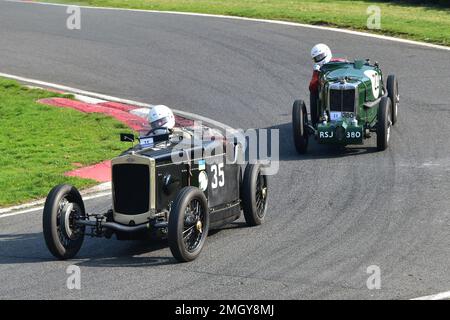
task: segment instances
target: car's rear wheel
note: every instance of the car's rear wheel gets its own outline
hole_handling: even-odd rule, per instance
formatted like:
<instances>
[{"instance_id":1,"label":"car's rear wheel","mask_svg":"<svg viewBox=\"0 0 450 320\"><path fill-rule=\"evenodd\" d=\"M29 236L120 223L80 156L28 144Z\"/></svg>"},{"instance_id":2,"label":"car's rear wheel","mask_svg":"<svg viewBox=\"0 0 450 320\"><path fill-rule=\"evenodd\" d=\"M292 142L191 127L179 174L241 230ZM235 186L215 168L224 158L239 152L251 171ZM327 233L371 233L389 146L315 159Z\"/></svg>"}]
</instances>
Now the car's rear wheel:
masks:
<instances>
[{"instance_id":1,"label":"car's rear wheel","mask_svg":"<svg viewBox=\"0 0 450 320\"><path fill-rule=\"evenodd\" d=\"M263 175L262 168L259 164L248 164L245 169L242 190L242 207L247 225L254 226L263 224L267 209L268 189L267 175Z\"/></svg>"},{"instance_id":2,"label":"car's rear wheel","mask_svg":"<svg viewBox=\"0 0 450 320\"><path fill-rule=\"evenodd\" d=\"M381 98L378 110L377 135L377 149L380 151L386 150L389 145L391 129L392 124L391 115L391 101L389 97L386 96Z\"/></svg>"},{"instance_id":3,"label":"car's rear wheel","mask_svg":"<svg viewBox=\"0 0 450 320\"><path fill-rule=\"evenodd\" d=\"M398 111L399 100L398 81L396 76L394 75L389 75L387 79L387 83L386 88L387 86L388 95L391 100L391 114L392 126L393 124L394 126L397 121Z\"/></svg>"},{"instance_id":4,"label":"car's rear wheel","mask_svg":"<svg viewBox=\"0 0 450 320\"><path fill-rule=\"evenodd\" d=\"M75 256L81 248L84 238L85 227L76 224L76 219L84 219L85 215L85 209L83 201L80 194L76 188L70 185L58 185L51 190L48 195L45 204L43 214L43 231L46 245L51 253L57 258L62 260L71 258Z\"/></svg>"},{"instance_id":5,"label":"car's rear wheel","mask_svg":"<svg viewBox=\"0 0 450 320\"><path fill-rule=\"evenodd\" d=\"M296 100L293 105L292 115L293 131L293 135L295 147L298 153L302 154L306 153L308 144L307 116L307 112L306 107L304 101L300 100Z\"/></svg>"},{"instance_id":6,"label":"car's rear wheel","mask_svg":"<svg viewBox=\"0 0 450 320\"><path fill-rule=\"evenodd\" d=\"M189 186L181 189L173 203L169 217L168 230L168 240L169 246L173 255L178 261L183 262L191 261L198 257L202 249L208 234L209 226L209 214L207 200L203 192L199 188Z\"/></svg>"}]
</instances>

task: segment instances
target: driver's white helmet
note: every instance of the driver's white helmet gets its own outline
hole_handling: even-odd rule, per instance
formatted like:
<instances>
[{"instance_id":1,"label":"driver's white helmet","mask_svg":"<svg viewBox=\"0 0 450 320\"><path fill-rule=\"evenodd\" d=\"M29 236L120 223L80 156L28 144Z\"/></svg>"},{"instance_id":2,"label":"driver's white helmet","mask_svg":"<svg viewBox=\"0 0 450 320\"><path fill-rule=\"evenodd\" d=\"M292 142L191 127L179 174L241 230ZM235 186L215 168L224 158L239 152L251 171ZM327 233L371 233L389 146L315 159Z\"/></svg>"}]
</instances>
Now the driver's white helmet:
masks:
<instances>
[{"instance_id":1,"label":"driver's white helmet","mask_svg":"<svg viewBox=\"0 0 450 320\"><path fill-rule=\"evenodd\" d=\"M157 105L151 108L148 116L148 120L150 125L152 129L160 128L173 129L175 125L175 118L173 113L170 108L164 105Z\"/></svg>"},{"instance_id":2,"label":"driver's white helmet","mask_svg":"<svg viewBox=\"0 0 450 320\"><path fill-rule=\"evenodd\" d=\"M320 67L327 63L331 61L332 57L332 54L330 49L327 45L323 44L316 44L311 50L311 56L315 64L319 65Z\"/></svg>"}]
</instances>

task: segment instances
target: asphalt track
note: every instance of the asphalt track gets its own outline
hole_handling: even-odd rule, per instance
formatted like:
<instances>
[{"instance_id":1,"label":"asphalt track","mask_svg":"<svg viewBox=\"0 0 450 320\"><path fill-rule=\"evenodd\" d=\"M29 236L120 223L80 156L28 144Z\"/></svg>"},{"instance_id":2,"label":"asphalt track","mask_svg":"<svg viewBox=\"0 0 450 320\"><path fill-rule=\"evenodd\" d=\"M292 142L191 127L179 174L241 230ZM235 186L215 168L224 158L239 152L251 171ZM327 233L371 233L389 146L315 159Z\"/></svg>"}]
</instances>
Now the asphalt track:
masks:
<instances>
[{"instance_id":1,"label":"asphalt track","mask_svg":"<svg viewBox=\"0 0 450 320\"><path fill-rule=\"evenodd\" d=\"M196 113L239 128L271 128L280 130L281 142L280 172L270 180L270 207L266 224L256 228L245 228L241 221L210 235L200 259L188 264L176 264L164 243L120 242L115 240L87 239L77 259L64 262L54 261L43 243L40 211L0 219L0 298L87 298L200 299L204 298L273 299L359 298L372 299L412 298L449 290L450 286L450 127L448 123L450 112L450 53L446 51L334 32L255 22L166 14L82 9L82 30L66 30L66 8L33 4L0 2L0 71L149 103L163 103L178 109ZM385 73L396 73L400 80L401 100L399 120L392 133L391 148L385 152L376 152L374 138L363 147L338 150L313 145L308 156L298 156L294 150L291 135L291 106L294 99L307 97L307 87L311 73L309 50L317 42L329 43L336 55L349 57L369 57L381 64ZM81 267L82 290L66 289L66 266L75 264ZM366 287L367 269L372 264L381 268L381 290L370 290ZM89 200L87 206L92 211L108 207L110 198Z\"/></svg>"}]
</instances>

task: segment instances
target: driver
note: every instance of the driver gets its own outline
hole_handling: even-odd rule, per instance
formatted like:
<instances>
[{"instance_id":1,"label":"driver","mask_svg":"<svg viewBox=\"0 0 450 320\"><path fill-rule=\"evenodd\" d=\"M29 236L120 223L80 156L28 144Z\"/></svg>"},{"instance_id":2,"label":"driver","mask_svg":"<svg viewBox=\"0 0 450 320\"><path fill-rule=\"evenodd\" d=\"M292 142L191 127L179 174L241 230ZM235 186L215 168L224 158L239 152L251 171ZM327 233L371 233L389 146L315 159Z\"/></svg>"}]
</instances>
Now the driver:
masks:
<instances>
[{"instance_id":1,"label":"driver","mask_svg":"<svg viewBox=\"0 0 450 320\"><path fill-rule=\"evenodd\" d=\"M171 109L164 105L155 105L150 111L148 117L148 121L150 125L151 129L153 135L157 135L167 133L171 133L175 125L175 117Z\"/></svg>"},{"instance_id":2,"label":"driver","mask_svg":"<svg viewBox=\"0 0 450 320\"><path fill-rule=\"evenodd\" d=\"M333 58L332 53L329 47L325 44L320 43L315 45L311 50L311 56L314 62L312 78L309 85L310 95L311 118L314 125L318 120L319 115L317 114L315 105L317 105L319 95L319 91L318 93L320 71L322 66L330 62L344 62L347 60L338 58Z\"/></svg>"},{"instance_id":3,"label":"driver","mask_svg":"<svg viewBox=\"0 0 450 320\"><path fill-rule=\"evenodd\" d=\"M174 114L170 108L164 105L156 105L150 109L148 116L148 121L150 125L150 131L145 135L148 137L161 135L165 134L169 134L169 141L173 143L179 143L182 141L186 141L186 143L190 143L191 135L183 128L175 128L176 123Z\"/></svg>"},{"instance_id":4,"label":"driver","mask_svg":"<svg viewBox=\"0 0 450 320\"><path fill-rule=\"evenodd\" d=\"M310 93L317 92L319 80L320 70L323 65L331 61L332 61L332 53L330 49L327 45L323 44L316 44L311 50L311 56L314 62L312 78L309 87Z\"/></svg>"}]
</instances>

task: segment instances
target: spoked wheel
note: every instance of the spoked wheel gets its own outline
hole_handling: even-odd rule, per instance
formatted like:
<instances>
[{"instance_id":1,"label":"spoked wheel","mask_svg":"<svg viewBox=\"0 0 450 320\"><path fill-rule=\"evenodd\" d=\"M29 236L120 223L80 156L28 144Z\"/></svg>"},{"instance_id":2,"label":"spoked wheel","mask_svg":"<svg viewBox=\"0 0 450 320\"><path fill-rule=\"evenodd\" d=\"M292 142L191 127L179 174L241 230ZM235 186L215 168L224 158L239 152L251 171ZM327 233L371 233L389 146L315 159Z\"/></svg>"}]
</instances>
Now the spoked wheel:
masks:
<instances>
[{"instance_id":1,"label":"spoked wheel","mask_svg":"<svg viewBox=\"0 0 450 320\"><path fill-rule=\"evenodd\" d=\"M263 224L267 209L268 189L268 185L267 176L262 174L262 167L258 164L248 164L245 170L242 189L243 189L242 196L243 211L246 222L249 226L254 226Z\"/></svg>"},{"instance_id":2,"label":"spoked wheel","mask_svg":"<svg viewBox=\"0 0 450 320\"><path fill-rule=\"evenodd\" d=\"M185 213L184 227L182 232L184 244L188 252L194 252L198 248L201 241L203 237L203 226L205 223L205 216L206 214L202 208L199 200L193 199L186 208Z\"/></svg>"},{"instance_id":3,"label":"spoked wheel","mask_svg":"<svg viewBox=\"0 0 450 320\"><path fill-rule=\"evenodd\" d=\"M206 197L200 189L193 187L186 187L181 189L176 198L172 207L169 218L168 237L169 246L174 257L181 262L186 262L194 260L200 254L207 236L209 228L209 215Z\"/></svg>"},{"instance_id":4,"label":"spoked wheel","mask_svg":"<svg viewBox=\"0 0 450 320\"><path fill-rule=\"evenodd\" d=\"M58 259L68 259L73 257L77 254L81 247L84 239L84 235L85 227L81 225L76 224L76 219L85 219L85 209L81 196L75 187L68 185L60 185L53 188L48 195L45 204L43 214L43 231L46 244L50 252Z\"/></svg>"},{"instance_id":5,"label":"spoked wheel","mask_svg":"<svg viewBox=\"0 0 450 320\"><path fill-rule=\"evenodd\" d=\"M389 97L386 96L381 99L379 106L378 112L377 133L377 149L380 151L386 150L389 145L392 124L391 115L392 115L391 108L391 101Z\"/></svg>"}]
</instances>

